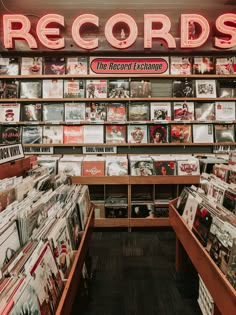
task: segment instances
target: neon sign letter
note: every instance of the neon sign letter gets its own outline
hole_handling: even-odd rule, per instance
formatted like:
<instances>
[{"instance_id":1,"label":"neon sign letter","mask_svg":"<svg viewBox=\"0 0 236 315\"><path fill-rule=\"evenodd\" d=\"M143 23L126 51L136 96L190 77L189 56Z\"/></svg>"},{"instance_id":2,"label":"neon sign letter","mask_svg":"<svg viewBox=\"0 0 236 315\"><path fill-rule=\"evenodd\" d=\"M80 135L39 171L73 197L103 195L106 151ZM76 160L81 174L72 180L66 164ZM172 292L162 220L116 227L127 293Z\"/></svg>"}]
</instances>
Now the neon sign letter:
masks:
<instances>
[{"instance_id":1,"label":"neon sign letter","mask_svg":"<svg viewBox=\"0 0 236 315\"><path fill-rule=\"evenodd\" d=\"M22 39L26 40L28 44L31 49L36 48L37 48L37 43L33 36L29 33L31 27L31 23L27 17L23 15L17 14L13 15L3 15L3 39L5 48L13 48L13 39ZM22 26L18 29L13 29L13 24L17 24L16 23L21 25Z\"/></svg>"},{"instance_id":2,"label":"neon sign letter","mask_svg":"<svg viewBox=\"0 0 236 315\"><path fill-rule=\"evenodd\" d=\"M78 16L74 21L72 25L72 37L76 44L80 47L88 50L97 48L98 46L98 39L86 40L82 39L80 35L80 29L83 24L89 23L93 24L98 27L99 25L99 20L97 16L96 15L88 14L85 14Z\"/></svg>"},{"instance_id":3,"label":"neon sign letter","mask_svg":"<svg viewBox=\"0 0 236 315\"><path fill-rule=\"evenodd\" d=\"M136 40L137 39L138 31L137 25L134 19L130 16L129 15L120 13L120 14L113 15L106 23L104 33L105 31L105 36L107 40L113 47L121 49L127 48L131 46ZM114 26L118 23L124 23L128 25L129 29L130 32L128 37L124 39L119 40L113 36L113 30Z\"/></svg>"},{"instance_id":4,"label":"neon sign letter","mask_svg":"<svg viewBox=\"0 0 236 315\"><path fill-rule=\"evenodd\" d=\"M236 44L236 27L234 26L227 25L224 23L229 22L233 22L236 26L236 14L230 13L226 14L224 14L218 17L216 21L216 27L220 32L224 34L228 34L230 37L230 39L220 38L215 37L215 46L221 48L231 48L235 46Z\"/></svg>"},{"instance_id":5,"label":"neon sign letter","mask_svg":"<svg viewBox=\"0 0 236 315\"><path fill-rule=\"evenodd\" d=\"M201 15L195 14L182 14L181 17L181 48L193 48L202 46L207 40L209 36L210 30L209 24L207 20ZM195 25L198 24L201 28L201 32L200 34L196 34L196 32Z\"/></svg>"},{"instance_id":6,"label":"neon sign letter","mask_svg":"<svg viewBox=\"0 0 236 315\"><path fill-rule=\"evenodd\" d=\"M65 42L64 38L60 38L56 40L51 40L46 36L58 36L60 32L58 28L51 28L47 27L48 25L49 24L54 22L58 23L63 26L64 26L64 17L60 15L54 14L47 14L42 17L38 22L36 29L37 35L40 41L45 47L56 50L56 49L60 49L65 47Z\"/></svg>"},{"instance_id":7,"label":"neon sign letter","mask_svg":"<svg viewBox=\"0 0 236 315\"><path fill-rule=\"evenodd\" d=\"M167 44L169 49L170 48L176 48L176 45L174 37L170 34L169 33L171 26L171 22L169 18L165 15L159 14L144 14L144 48L152 48L152 38L163 38ZM152 29L153 23L161 23L162 27L158 30L154 30Z\"/></svg>"}]
</instances>

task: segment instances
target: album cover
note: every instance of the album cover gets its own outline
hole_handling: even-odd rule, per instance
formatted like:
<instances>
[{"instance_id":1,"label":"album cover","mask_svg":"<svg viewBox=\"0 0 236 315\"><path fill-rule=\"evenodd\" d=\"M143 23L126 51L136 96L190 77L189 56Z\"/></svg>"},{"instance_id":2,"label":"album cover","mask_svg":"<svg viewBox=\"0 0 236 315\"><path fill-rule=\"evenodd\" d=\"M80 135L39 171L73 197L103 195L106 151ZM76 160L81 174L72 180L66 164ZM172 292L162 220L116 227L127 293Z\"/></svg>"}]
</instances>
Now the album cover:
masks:
<instances>
[{"instance_id":1,"label":"album cover","mask_svg":"<svg viewBox=\"0 0 236 315\"><path fill-rule=\"evenodd\" d=\"M48 122L60 122L64 121L64 104L62 103L44 103L43 106L43 121Z\"/></svg>"},{"instance_id":2,"label":"album cover","mask_svg":"<svg viewBox=\"0 0 236 315\"><path fill-rule=\"evenodd\" d=\"M64 80L64 98L84 98L85 96L85 80L71 79L66 79L68 80Z\"/></svg>"},{"instance_id":3,"label":"album cover","mask_svg":"<svg viewBox=\"0 0 236 315\"><path fill-rule=\"evenodd\" d=\"M51 75L61 75L65 74L65 58L63 57L45 57L44 60L44 74Z\"/></svg>"},{"instance_id":4,"label":"album cover","mask_svg":"<svg viewBox=\"0 0 236 315\"><path fill-rule=\"evenodd\" d=\"M81 75L88 74L88 62L87 57L84 57L80 56L82 57L67 57L66 60L66 74L73 75Z\"/></svg>"},{"instance_id":5,"label":"album cover","mask_svg":"<svg viewBox=\"0 0 236 315\"><path fill-rule=\"evenodd\" d=\"M41 98L42 93L41 88L41 80L34 80L32 81L21 81L20 84L20 98L28 98L32 99L37 98Z\"/></svg>"},{"instance_id":6,"label":"album cover","mask_svg":"<svg viewBox=\"0 0 236 315\"><path fill-rule=\"evenodd\" d=\"M174 79L173 82L173 97L193 97L194 95L193 80L191 79L186 78L184 79Z\"/></svg>"},{"instance_id":7,"label":"album cover","mask_svg":"<svg viewBox=\"0 0 236 315\"><path fill-rule=\"evenodd\" d=\"M137 143L135 144L142 143L146 143L148 142L147 131L147 125L143 125L139 124L141 125L128 125L127 136L128 143Z\"/></svg>"},{"instance_id":8,"label":"album cover","mask_svg":"<svg viewBox=\"0 0 236 315\"><path fill-rule=\"evenodd\" d=\"M194 102L186 102L182 101L184 102L174 102L173 105L174 120L178 121L179 120L194 120Z\"/></svg>"},{"instance_id":9,"label":"album cover","mask_svg":"<svg viewBox=\"0 0 236 315\"><path fill-rule=\"evenodd\" d=\"M175 175L176 173L176 161L174 160L163 160L157 161L159 160L154 160L155 175L159 175L163 176L170 175Z\"/></svg>"},{"instance_id":10,"label":"album cover","mask_svg":"<svg viewBox=\"0 0 236 315\"><path fill-rule=\"evenodd\" d=\"M40 126L23 126L22 137L22 143L25 144L40 144L42 143L43 131L42 127Z\"/></svg>"},{"instance_id":11,"label":"album cover","mask_svg":"<svg viewBox=\"0 0 236 315\"><path fill-rule=\"evenodd\" d=\"M193 143L213 143L214 141L214 132L213 125L211 124L193 124L192 128L193 138Z\"/></svg>"},{"instance_id":12,"label":"album cover","mask_svg":"<svg viewBox=\"0 0 236 315\"><path fill-rule=\"evenodd\" d=\"M153 218L154 210L154 204L132 204L131 213L131 217L134 218Z\"/></svg>"},{"instance_id":13,"label":"album cover","mask_svg":"<svg viewBox=\"0 0 236 315\"><path fill-rule=\"evenodd\" d=\"M105 218L128 218L128 207L124 206L118 206L120 207L114 206L105 206Z\"/></svg>"},{"instance_id":14,"label":"album cover","mask_svg":"<svg viewBox=\"0 0 236 315\"><path fill-rule=\"evenodd\" d=\"M128 175L128 160L126 156L124 157L117 156L113 157L109 157L111 158L106 157L105 166L105 175L108 176L124 176Z\"/></svg>"},{"instance_id":15,"label":"album cover","mask_svg":"<svg viewBox=\"0 0 236 315\"><path fill-rule=\"evenodd\" d=\"M55 126L43 126L43 143L46 144L62 144L63 142L63 126L57 126L53 125Z\"/></svg>"},{"instance_id":16,"label":"album cover","mask_svg":"<svg viewBox=\"0 0 236 315\"><path fill-rule=\"evenodd\" d=\"M231 252L230 255L227 268L226 277L227 279L235 290L236 288L236 271L235 267L236 255L236 239L233 239L232 244Z\"/></svg>"},{"instance_id":17,"label":"album cover","mask_svg":"<svg viewBox=\"0 0 236 315\"><path fill-rule=\"evenodd\" d=\"M8 145L21 143L21 127L19 126L14 125L8 126L4 126L4 124L1 128L1 140L2 144Z\"/></svg>"},{"instance_id":18,"label":"album cover","mask_svg":"<svg viewBox=\"0 0 236 315\"><path fill-rule=\"evenodd\" d=\"M236 80L228 79L220 79L218 80L217 81L217 89L218 97L223 98L229 98L236 97Z\"/></svg>"},{"instance_id":19,"label":"album cover","mask_svg":"<svg viewBox=\"0 0 236 315\"><path fill-rule=\"evenodd\" d=\"M86 80L86 98L107 98L107 80L97 80L93 79L95 80Z\"/></svg>"},{"instance_id":20,"label":"album cover","mask_svg":"<svg viewBox=\"0 0 236 315\"><path fill-rule=\"evenodd\" d=\"M151 102L150 115L151 120L155 121L156 120L167 120L167 121L171 120L171 103L169 102Z\"/></svg>"},{"instance_id":21,"label":"album cover","mask_svg":"<svg viewBox=\"0 0 236 315\"><path fill-rule=\"evenodd\" d=\"M173 86L173 80L171 79L163 78L163 79L155 77L154 81L153 79L152 82L152 90L151 92L152 98L157 97L172 97L173 95L173 89L172 84Z\"/></svg>"},{"instance_id":22,"label":"album cover","mask_svg":"<svg viewBox=\"0 0 236 315\"><path fill-rule=\"evenodd\" d=\"M150 143L164 143L168 142L169 136L169 134L168 129L169 129L168 125L163 124L161 125L155 125L149 126L149 133Z\"/></svg>"},{"instance_id":23,"label":"album cover","mask_svg":"<svg viewBox=\"0 0 236 315\"><path fill-rule=\"evenodd\" d=\"M131 121L146 121L150 120L149 117L149 107L150 107L149 103L145 102L140 103L136 102L138 103L130 103L129 105L128 116L128 120Z\"/></svg>"},{"instance_id":24,"label":"album cover","mask_svg":"<svg viewBox=\"0 0 236 315\"><path fill-rule=\"evenodd\" d=\"M219 101L215 102L215 119L220 121L224 121L231 120L231 121L235 120L236 116L235 115L235 102L224 102Z\"/></svg>"},{"instance_id":25,"label":"album cover","mask_svg":"<svg viewBox=\"0 0 236 315\"><path fill-rule=\"evenodd\" d=\"M201 121L206 121L215 120L215 103L211 102L213 103L206 102L208 103L203 102L205 103L195 103L195 116L196 120Z\"/></svg>"},{"instance_id":26,"label":"album cover","mask_svg":"<svg viewBox=\"0 0 236 315\"><path fill-rule=\"evenodd\" d=\"M122 79L118 80L110 80L108 83L108 97L111 98L128 98L130 97L130 93L129 80L127 79L120 80Z\"/></svg>"},{"instance_id":27,"label":"album cover","mask_svg":"<svg viewBox=\"0 0 236 315\"><path fill-rule=\"evenodd\" d=\"M82 176L90 176L88 177L95 176L105 176L105 159L101 157L100 158L96 157L93 160L84 158L84 159L82 162Z\"/></svg>"},{"instance_id":28,"label":"album cover","mask_svg":"<svg viewBox=\"0 0 236 315\"><path fill-rule=\"evenodd\" d=\"M82 126L64 126L63 131L64 135L63 139L64 137L63 143L65 144L69 144L69 143L73 144L80 143L84 143L84 126L80 125Z\"/></svg>"},{"instance_id":29,"label":"album cover","mask_svg":"<svg viewBox=\"0 0 236 315\"><path fill-rule=\"evenodd\" d=\"M235 142L235 136L234 125L230 124L218 124L216 125L215 126L215 142Z\"/></svg>"},{"instance_id":30,"label":"album cover","mask_svg":"<svg viewBox=\"0 0 236 315\"><path fill-rule=\"evenodd\" d=\"M17 228L17 224L16 221L14 221L8 225L7 229L2 232L1 234L0 249L1 253L0 258L0 269L6 265L13 257L15 257L17 252L20 248L20 243L19 236ZM0 201L1 199L1 194L0 196Z\"/></svg>"},{"instance_id":31,"label":"album cover","mask_svg":"<svg viewBox=\"0 0 236 315\"><path fill-rule=\"evenodd\" d=\"M43 64L42 57L22 57L21 60L21 75L42 75Z\"/></svg>"},{"instance_id":32,"label":"album cover","mask_svg":"<svg viewBox=\"0 0 236 315\"><path fill-rule=\"evenodd\" d=\"M185 57L187 56L181 57L175 56L171 56L170 59L170 73L176 75L180 74L181 75L188 75L192 74L192 65L191 67L192 62L191 57Z\"/></svg>"},{"instance_id":33,"label":"album cover","mask_svg":"<svg viewBox=\"0 0 236 315\"><path fill-rule=\"evenodd\" d=\"M235 214L236 214L236 191L233 190L229 188L227 189L226 190L224 194L223 201L223 206L230 211Z\"/></svg>"},{"instance_id":34,"label":"album cover","mask_svg":"<svg viewBox=\"0 0 236 315\"><path fill-rule=\"evenodd\" d=\"M217 97L216 88L216 80L210 79L208 80L195 80L196 90L196 97L199 98L215 98Z\"/></svg>"},{"instance_id":35,"label":"album cover","mask_svg":"<svg viewBox=\"0 0 236 315\"><path fill-rule=\"evenodd\" d=\"M43 82L43 98L63 98L63 80L61 79L44 79Z\"/></svg>"},{"instance_id":36,"label":"album cover","mask_svg":"<svg viewBox=\"0 0 236 315\"><path fill-rule=\"evenodd\" d=\"M84 143L96 143L103 144L104 142L104 126L102 125L84 125Z\"/></svg>"},{"instance_id":37,"label":"album cover","mask_svg":"<svg viewBox=\"0 0 236 315\"><path fill-rule=\"evenodd\" d=\"M19 75L19 59L17 58L0 57L0 75Z\"/></svg>"},{"instance_id":38,"label":"album cover","mask_svg":"<svg viewBox=\"0 0 236 315\"><path fill-rule=\"evenodd\" d=\"M121 143L126 143L126 132L127 126L125 125L107 125L105 126L106 130L106 143L112 144Z\"/></svg>"},{"instance_id":39,"label":"album cover","mask_svg":"<svg viewBox=\"0 0 236 315\"><path fill-rule=\"evenodd\" d=\"M235 74L236 72L236 58L234 57L216 57L216 74L218 75L231 74Z\"/></svg>"},{"instance_id":40,"label":"album cover","mask_svg":"<svg viewBox=\"0 0 236 315\"><path fill-rule=\"evenodd\" d=\"M151 82L146 80L132 80L130 83L130 97L135 98L148 98L152 96L152 89Z\"/></svg>"},{"instance_id":41,"label":"album cover","mask_svg":"<svg viewBox=\"0 0 236 315\"><path fill-rule=\"evenodd\" d=\"M174 143L191 143L192 141L192 131L191 126L190 124L186 125L180 124L172 124L171 127L171 142Z\"/></svg>"},{"instance_id":42,"label":"album cover","mask_svg":"<svg viewBox=\"0 0 236 315\"><path fill-rule=\"evenodd\" d=\"M0 106L0 122L4 123L19 122L20 120L20 104L18 103L1 103Z\"/></svg>"},{"instance_id":43,"label":"album cover","mask_svg":"<svg viewBox=\"0 0 236 315\"><path fill-rule=\"evenodd\" d=\"M184 209L182 216L183 220L185 221L188 226L190 230L192 230L193 224L197 209L199 204L197 199L190 193L189 192L188 196Z\"/></svg>"},{"instance_id":44,"label":"album cover","mask_svg":"<svg viewBox=\"0 0 236 315\"><path fill-rule=\"evenodd\" d=\"M4 90L3 94L3 98L11 99L14 98L18 98L19 96L19 81L17 80L8 80L10 79L3 81L3 90ZM2 87L1 88L2 90Z\"/></svg>"},{"instance_id":45,"label":"album cover","mask_svg":"<svg viewBox=\"0 0 236 315\"><path fill-rule=\"evenodd\" d=\"M85 119L92 122L102 122L106 120L106 110L107 104L102 102L87 102L85 108Z\"/></svg>"},{"instance_id":46,"label":"album cover","mask_svg":"<svg viewBox=\"0 0 236 315\"><path fill-rule=\"evenodd\" d=\"M81 102L76 102L78 103L65 103L65 122L68 123L78 123L85 120L85 103Z\"/></svg>"},{"instance_id":47,"label":"album cover","mask_svg":"<svg viewBox=\"0 0 236 315\"><path fill-rule=\"evenodd\" d=\"M193 57L193 74L214 74L215 72L214 59L215 58L211 56L211 57L204 56L202 57Z\"/></svg>"},{"instance_id":48,"label":"album cover","mask_svg":"<svg viewBox=\"0 0 236 315\"><path fill-rule=\"evenodd\" d=\"M107 121L110 122L125 122L127 119L126 110L127 104L123 103L107 103L106 108L107 106Z\"/></svg>"},{"instance_id":49,"label":"album cover","mask_svg":"<svg viewBox=\"0 0 236 315\"><path fill-rule=\"evenodd\" d=\"M60 175L62 174L68 176L81 176L81 168L83 157L81 156L72 157L70 156L63 156L58 162L58 174ZM75 141L74 143L76 143Z\"/></svg>"},{"instance_id":50,"label":"album cover","mask_svg":"<svg viewBox=\"0 0 236 315\"><path fill-rule=\"evenodd\" d=\"M150 176L155 175L155 172L153 160L151 157L145 156L131 156L129 157L130 169L130 175L133 176Z\"/></svg>"},{"instance_id":51,"label":"album cover","mask_svg":"<svg viewBox=\"0 0 236 315\"><path fill-rule=\"evenodd\" d=\"M177 175L200 175L200 166L199 161L197 158L191 157L187 160L178 160L177 163Z\"/></svg>"},{"instance_id":52,"label":"album cover","mask_svg":"<svg viewBox=\"0 0 236 315\"><path fill-rule=\"evenodd\" d=\"M199 204L197 209L193 224L192 231L204 247L206 248L209 235L210 229L212 222L212 216L211 212L207 209L207 207L202 204Z\"/></svg>"},{"instance_id":53,"label":"album cover","mask_svg":"<svg viewBox=\"0 0 236 315\"><path fill-rule=\"evenodd\" d=\"M34 103L36 104L31 104L25 103L27 104L21 104L21 120L24 121L41 121L42 113L42 105L40 104Z\"/></svg>"}]
</instances>

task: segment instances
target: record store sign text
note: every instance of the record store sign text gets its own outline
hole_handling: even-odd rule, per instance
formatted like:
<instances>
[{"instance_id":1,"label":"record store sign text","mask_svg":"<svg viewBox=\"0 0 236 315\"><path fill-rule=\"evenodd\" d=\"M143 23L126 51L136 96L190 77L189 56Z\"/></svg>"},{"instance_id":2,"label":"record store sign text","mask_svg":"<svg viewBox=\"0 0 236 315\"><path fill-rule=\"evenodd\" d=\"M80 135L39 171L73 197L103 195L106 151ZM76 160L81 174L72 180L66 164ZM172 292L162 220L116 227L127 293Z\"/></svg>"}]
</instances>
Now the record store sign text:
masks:
<instances>
[{"instance_id":1,"label":"record store sign text","mask_svg":"<svg viewBox=\"0 0 236 315\"><path fill-rule=\"evenodd\" d=\"M16 160L24 157L23 149L21 144L14 144L16 145L0 146L0 164L1 164Z\"/></svg>"},{"instance_id":2,"label":"record store sign text","mask_svg":"<svg viewBox=\"0 0 236 315\"><path fill-rule=\"evenodd\" d=\"M111 74L122 73L129 74L127 73L134 74L150 73L153 74L164 74L168 69L168 61L163 58L95 58L90 62L90 67L93 72L97 74Z\"/></svg>"},{"instance_id":3,"label":"record store sign text","mask_svg":"<svg viewBox=\"0 0 236 315\"><path fill-rule=\"evenodd\" d=\"M171 20L167 15L161 14L144 14L143 21L143 26L141 30L138 29L138 25L132 16L124 13L118 13L110 17L106 22L104 28L100 27L101 22L98 16L93 14L82 14L77 16L70 27L72 40L79 47L86 50L93 50L99 47L101 43L98 35L91 31L91 26L104 34L105 39L113 48L121 50L126 49L134 45L138 38L138 34L143 34L143 47L151 50L154 40L162 41L166 44L167 48L173 49L177 47L176 39L173 35L173 30ZM47 14L38 19L34 32L30 19L26 15L18 14L7 14L3 16L3 22L2 26L4 47L8 49L14 48L15 40L24 40L28 45L30 49L37 49L39 42L48 49L56 50L65 48L65 37L62 32L68 28L66 24L64 16L57 14ZM203 15L197 14L181 14L180 19L180 30L177 36L180 40L180 48L196 48L200 47L206 43L211 32L215 30L215 36L213 36L213 46L222 49L228 49L236 46L236 13L224 13L215 19L214 25L210 25L209 21ZM114 32L115 28L119 30Z\"/></svg>"}]
</instances>

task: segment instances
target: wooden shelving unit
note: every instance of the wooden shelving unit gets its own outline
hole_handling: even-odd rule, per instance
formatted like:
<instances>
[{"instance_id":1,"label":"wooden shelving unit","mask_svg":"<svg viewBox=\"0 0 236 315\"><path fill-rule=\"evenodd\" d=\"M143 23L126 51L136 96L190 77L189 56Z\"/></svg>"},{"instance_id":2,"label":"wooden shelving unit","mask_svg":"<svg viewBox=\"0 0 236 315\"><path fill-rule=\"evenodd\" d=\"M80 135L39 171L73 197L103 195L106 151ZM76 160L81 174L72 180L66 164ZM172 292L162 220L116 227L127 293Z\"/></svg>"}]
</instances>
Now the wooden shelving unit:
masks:
<instances>
[{"instance_id":1,"label":"wooden shelving unit","mask_svg":"<svg viewBox=\"0 0 236 315\"><path fill-rule=\"evenodd\" d=\"M186 253L190 259L206 285L215 303L214 315L233 315L236 311L236 292L227 280L225 276L216 265L204 248L185 223L175 208L176 200L175 200L170 203L169 211L170 223L176 234L176 270L179 271L183 270L184 266L184 262L183 258Z\"/></svg>"},{"instance_id":2,"label":"wooden shelving unit","mask_svg":"<svg viewBox=\"0 0 236 315\"><path fill-rule=\"evenodd\" d=\"M29 156L24 158L10 162L0 165L0 179L2 179L15 176L24 176L27 171L31 168L30 158Z\"/></svg>"},{"instance_id":3,"label":"wooden shelving unit","mask_svg":"<svg viewBox=\"0 0 236 315\"><path fill-rule=\"evenodd\" d=\"M76 298L76 294L77 294L80 283L82 270L86 255L88 251L89 243L94 225L94 207L92 206L83 234L78 250L76 252L75 258L70 272L63 291L57 310L55 314L58 315L70 314L73 306L73 302Z\"/></svg>"}]
</instances>

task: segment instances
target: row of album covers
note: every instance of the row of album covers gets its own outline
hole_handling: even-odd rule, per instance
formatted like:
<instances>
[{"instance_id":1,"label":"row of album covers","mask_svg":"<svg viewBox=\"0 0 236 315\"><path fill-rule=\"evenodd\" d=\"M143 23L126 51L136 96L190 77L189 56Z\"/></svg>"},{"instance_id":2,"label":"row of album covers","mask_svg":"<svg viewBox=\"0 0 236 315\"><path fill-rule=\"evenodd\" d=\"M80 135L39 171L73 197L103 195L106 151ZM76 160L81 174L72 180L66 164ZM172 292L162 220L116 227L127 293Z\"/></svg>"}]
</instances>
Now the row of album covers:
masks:
<instances>
[{"instance_id":1,"label":"row of album covers","mask_svg":"<svg viewBox=\"0 0 236 315\"><path fill-rule=\"evenodd\" d=\"M0 74L5 75L39 75L43 74L48 75L61 75L65 74L72 75L84 75L94 73L90 68L90 64L96 57L87 58L83 56L65 57L46 57L35 56L31 57L20 57L18 58L0 57ZM234 56L223 57L217 56L197 56L193 57L185 56L172 56L168 57L164 56L165 57L155 57L164 60L167 65L166 70L163 74L185 75L196 74L236 74L236 57ZM122 61L122 59L129 60L129 58L114 58ZM148 60L148 58L139 58L142 60Z\"/></svg>"},{"instance_id":2,"label":"row of album covers","mask_svg":"<svg viewBox=\"0 0 236 315\"><path fill-rule=\"evenodd\" d=\"M89 79L85 80L73 78L69 79L51 78L53 79L0 79L0 98L5 99L12 99L16 98L29 99L36 99L41 98L45 99L64 98L90 98L94 99L107 98L123 98L121 99L138 98L167 97L184 97L189 98L193 97L204 98L228 98L236 96L236 81L233 79L191 79L187 78L169 79L164 79L156 78L151 80L137 79L114 79L110 80L100 79Z\"/></svg>"},{"instance_id":3,"label":"row of album covers","mask_svg":"<svg viewBox=\"0 0 236 315\"><path fill-rule=\"evenodd\" d=\"M55 314L56 310L73 262L76 250L78 249L90 209L90 198L87 186L65 184L62 178L50 175L47 168L37 167L27 178L16 177L0 181L0 236L1 240L0 245L1 254L0 261L0 314L25 314L26 310L30 314ZM82 273L86 273L85 265Z\"/></svg>"},{"instance_id":4,"label":"row of album covers","mask_svg":"<svg viewBox=\"0 0 236 315\"><path fill-rule=\"evenodd\" d=\"M185 187L177 201L176 207L183 219L204 247L216 264L226 276L226 277L236 290L236 271L235 267L236 249L236 188L235 184L229 184L212 174L203 173L201 176L200 187L197 188L193 186L190 188Z\"/></svg>"},{"instance_id":5,"label":"row of album covers","mask_svg":"<svg viewBox=\"0 0 236 315\"><path fill-rule=\"evenodd\" d=\"M180 156L182 155L138 155L98 156L81 155L76 156L70 155L64 155L63 157L53 156L38 156L38 164L41 166L48 167L51 174L57 174L65 176L88 176L92 177L97 176L124 176L128 175L137 176L148 176L159 175L163 176L170 175L200 175L199 160L191 155Z\"/></svg>"},{"instance_id":6,"label":"row of album covers","mask_svg":"<svg viewBox=\"0 0 236 315\"><path fill-rule=\"evenodd\" d=\"M179 101L177 102L136 102L126 103L118 102L114 103L104 102L81 102L59 103L4 103L0 104L0 123L16 123L20 121L31 123L36 122L53 122L57 123L64 122L68 124L77 124L89 122L101 123L112 122L122 123L129 122L146 122L151 121L156 122L160 121L162 122L179 121L190 122L195 120L200 121L232 121L236 119L235 101L219 101L215 102L205 101L199 102Z\"/></svg>"},{"instance_id":7,"label":"row of album covers","mask_svg":"<svg viewBox=\"0 0 236 315\"><path fill-rule=\"evenodd\" d=\"M184 144L189 143L235 143L235 124L220 124L198 123L196 124L155 124L147 125L135 124L125 125L121 124L105 125L47 125L41 126L29 125L25 126L13 125L4 125L0 126L0 143L5 144L14 144L18 143L27 144L47 144L51 145L66 144L76 145L81 144L109 144L113 145L132 144L140 145L145 144L180 143Z\"/></svg>"}]
</instances>

